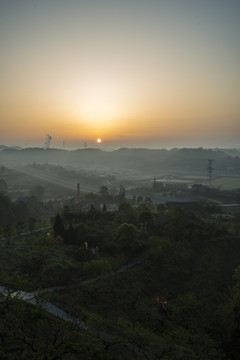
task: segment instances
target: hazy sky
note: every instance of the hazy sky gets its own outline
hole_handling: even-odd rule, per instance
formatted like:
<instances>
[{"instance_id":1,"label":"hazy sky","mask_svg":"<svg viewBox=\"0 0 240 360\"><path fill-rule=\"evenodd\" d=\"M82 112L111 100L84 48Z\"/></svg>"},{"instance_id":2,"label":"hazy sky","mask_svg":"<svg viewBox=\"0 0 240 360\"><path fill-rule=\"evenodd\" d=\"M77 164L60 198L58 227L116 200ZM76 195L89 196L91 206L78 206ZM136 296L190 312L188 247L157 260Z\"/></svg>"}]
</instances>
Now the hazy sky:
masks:
<instances>
[{"instance_id":1,"label":"hazy sky","mask_svg":"<svg viewBox=\"0 0 240 360\"><path fill-rule=\"evenodd\" d=\"M177 146L240 147L240 0L0 0L0 144L33 145L43 145L46 133L53 137L52 145L60 147L64 139L66 146L81 147L85 141L91 146L99 136L104 140L101 146L126 146L172 147Z\"/></svg>"}]
</instances>

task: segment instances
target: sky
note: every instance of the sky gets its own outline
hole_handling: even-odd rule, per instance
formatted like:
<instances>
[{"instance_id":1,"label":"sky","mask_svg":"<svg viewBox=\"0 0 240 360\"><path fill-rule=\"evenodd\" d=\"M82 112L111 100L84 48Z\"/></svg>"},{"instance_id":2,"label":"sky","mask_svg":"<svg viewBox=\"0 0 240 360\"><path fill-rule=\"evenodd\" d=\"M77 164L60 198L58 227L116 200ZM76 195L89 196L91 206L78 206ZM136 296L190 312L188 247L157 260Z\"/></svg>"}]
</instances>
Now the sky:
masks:
<instances>
[{"instance_id":1,"label":"sky","mask_svg":"<svg viewBox=\"0 0 240 360\"><path fill-rule=\"evenodd\" d=\"M52 136L51 147L79 148L84 146L105 148L118 147L141 147L160 148L183 147L240 147L240 0L0 0L0 145L43 146L47 134ZM103 143L96 143L96 138L101 138Z\"/></svg>"}]
</instances>

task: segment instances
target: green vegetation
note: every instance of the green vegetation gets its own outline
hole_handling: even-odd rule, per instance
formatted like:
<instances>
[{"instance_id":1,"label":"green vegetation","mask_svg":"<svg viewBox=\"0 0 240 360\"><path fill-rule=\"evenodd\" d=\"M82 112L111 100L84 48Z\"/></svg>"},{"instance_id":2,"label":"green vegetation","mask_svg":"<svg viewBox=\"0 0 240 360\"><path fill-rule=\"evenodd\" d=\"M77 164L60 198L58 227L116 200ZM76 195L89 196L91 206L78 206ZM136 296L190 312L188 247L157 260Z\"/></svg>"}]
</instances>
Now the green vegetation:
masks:
<instances>
[{"instance_id":1,"label":"green vegetation","mask_svg":"<svg viewBox=\"0 0 240 360\"><path fill-rule=\"evenodd\" d=\"M1 296L0 308L1 324L0 328L1 358L8 359L158 359L168 360L181 359L237 360L239 352L240 314L240 268L239 215L226 220L212 218L211 203L205 202L197 212L186 212L176 206L168 212L163 208L158 211L141 204L136 208L125 202L115 211L91 209L87 212L70 212L66 207L54 218L50 229L38 230L45 224L37 222L13 226L8 234L3 226L0 244L0 284L10 289L36 292L39 305L32 306L14 296ZM48 300L88 326L88 330L50 315L41 307ZM101 189L106 197L106 189Z\"/></svg>"}]
</instances>

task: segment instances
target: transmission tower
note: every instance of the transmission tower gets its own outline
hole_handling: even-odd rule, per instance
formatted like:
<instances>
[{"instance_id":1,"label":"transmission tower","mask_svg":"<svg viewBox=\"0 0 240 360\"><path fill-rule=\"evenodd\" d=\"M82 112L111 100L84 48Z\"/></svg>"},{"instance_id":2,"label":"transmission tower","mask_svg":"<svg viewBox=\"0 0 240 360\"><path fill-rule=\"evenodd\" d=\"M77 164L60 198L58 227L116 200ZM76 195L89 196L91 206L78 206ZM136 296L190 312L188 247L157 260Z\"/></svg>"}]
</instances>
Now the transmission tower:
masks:
<instances>
[{"instance_id":1,"label":"transmission tower","mask_svg":"<svg viewBox=\"0 0 240 360\"><path fill-rule=\"evenodd\" d=\"M210 188L212 185L213 177L213 173L214 167L213 169L212 163L214 159L208 159L208 164L207 171L208 169L207 177L209 185Z\"/></svg>"},{"instance_id":2,"label":"transmission tower","mask_svg":"<svg viewBox=\"0 0 240 360\"><path fill-rule=\"evenodd\" d=\"M45 143L44 144L46 149L49 149L52 138L52 136L48 134L46 136Z\"/></svg>"}]
</instances>

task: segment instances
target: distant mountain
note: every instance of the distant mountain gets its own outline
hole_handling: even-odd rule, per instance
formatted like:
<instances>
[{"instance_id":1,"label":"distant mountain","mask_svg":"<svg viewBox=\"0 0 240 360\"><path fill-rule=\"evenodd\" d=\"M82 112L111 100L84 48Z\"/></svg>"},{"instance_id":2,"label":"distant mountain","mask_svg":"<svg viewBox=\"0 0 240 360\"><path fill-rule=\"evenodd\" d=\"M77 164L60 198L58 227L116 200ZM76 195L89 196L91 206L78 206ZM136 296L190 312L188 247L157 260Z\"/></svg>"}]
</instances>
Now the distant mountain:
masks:
<instances>
[{"instance_id":1,"label":"distant mountain","mask_svg":"<svg viewBox=\"0 0 240 360\"><path fill-rule=\"evenodd\" d=\"M240 175L240 156L236 156L236 151L233 152L234 156L231 156L231 151L220 149L188 148L165 150L167 149L147 149L137 148L139 149L124 148L112 151L107 151L89 148L73 150L72 151L59 149L29 148L24 149L5 147L0 152L0 164L10 166L11 164L24 165L35 163L43 164L45 163L64 166L68 165L84 169L99 169L111 171L122 170L147 172L151 172L156 175L163 172L183 174L187 174L194 173L207 175L208 159L213 159L212 163L215 175Z\"/></svg>"},{"instance_id":2,"label":"distant mountain","mask_svg":"<svg viewBox=\"0 0 240 360\"><path fill-rule=\"evenodd\" d=\"M11 146L11 147L3 145L0 145L0 151L7 149L11 149L20 150L21 148L22 147L16 146Z\"/></svg>"}]
</instances>

